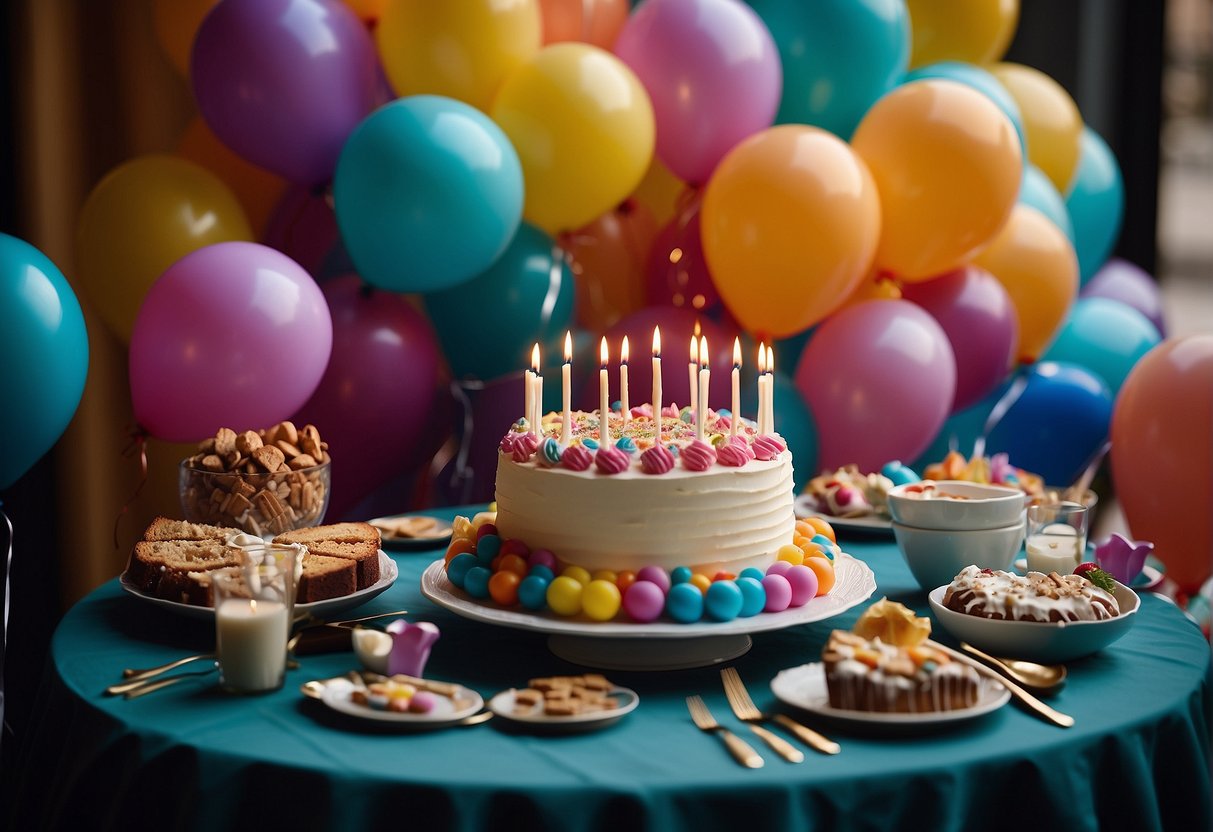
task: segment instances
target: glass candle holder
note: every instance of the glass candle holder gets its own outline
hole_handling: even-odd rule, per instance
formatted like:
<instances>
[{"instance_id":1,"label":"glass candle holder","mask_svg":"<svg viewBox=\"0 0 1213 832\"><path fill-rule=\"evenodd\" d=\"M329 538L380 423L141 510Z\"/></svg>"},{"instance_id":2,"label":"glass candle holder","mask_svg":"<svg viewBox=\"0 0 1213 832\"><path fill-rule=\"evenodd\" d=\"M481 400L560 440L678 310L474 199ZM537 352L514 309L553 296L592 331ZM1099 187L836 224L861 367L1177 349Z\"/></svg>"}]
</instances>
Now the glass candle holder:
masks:
<instances>
[{"instance_id":1,"label":"glass candle holder","mask_svg":"<svg viewBox=\"0 0 1213 832\"><path fill-rule=\"evenodd\" d=\"M1086 506L1071 502L1064 502L1053 505L1030 505L1027 510L1027 534L1025 543L1027 570L1048 574L1053 571L1063 575L1071 574L1076 566L1084 560L1090 513Z\"/></svg>"},{"instance_id":2,"label":"glass candle holder","mask_svg":"<svg viewBox=\"0 0 1213 832\"><path fill-rule=\"evenodd\" d=\"M213 582L216 632L216 649L222 689L234 693L259 693L280 689L284 682L288 636L291 628L296 584L297 566L301 561L297 546L266 545L244 549L244 564L215 575Z\"/></svg>"}]
</instances>

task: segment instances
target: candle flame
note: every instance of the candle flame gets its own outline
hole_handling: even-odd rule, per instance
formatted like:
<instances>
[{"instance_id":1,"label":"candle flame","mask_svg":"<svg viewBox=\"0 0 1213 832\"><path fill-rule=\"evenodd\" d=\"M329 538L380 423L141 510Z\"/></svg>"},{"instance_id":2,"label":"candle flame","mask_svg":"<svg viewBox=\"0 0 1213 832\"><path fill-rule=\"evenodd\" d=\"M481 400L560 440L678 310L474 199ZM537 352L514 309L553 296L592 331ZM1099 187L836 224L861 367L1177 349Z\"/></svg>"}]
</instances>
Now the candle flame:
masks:
<instances>
[{"instance_id":1,"label":"candle flame","mask_svg":"<svg viewBox=\"0 0 1213 832\"><path fill-rule=\"evenodd\" d=\"M739 337L735 337L733 352L733 364L735 368L740 368L742 363L741 352Z\"/></svg>"},{"instance_id":2,"label":"candle flame","mask_svg":"<svg viewBox=\"0 0 1213 832\"><path fill-rule=\"evenodd\" d=\"M601 367L605 369L608 365L609 359L609 353L606 338L602 337L600 344L600 357Z\"/></svg>"},{"instance_id":3,"label":"candle flame","mask_svg":"<svg viewBox=\"0 0 1213 832\"><path fill-rule=\"evenodd\" d=\"M565 363L571 363L572 353L572 347L571 332L566 330L566 335L564 341L564 359Z\"/></svg>"},{"instance_id":4,"label":"candle flame","mask_svg":"<svg viewBox=\"0 0 1213 832\"><path fill-rule=\"evenodd\" d=\"M709 364L709 356L708 343L705 336L700 336L699 355L701 368L708 368Z\"/></svg>"},{"instance_id":5,"label":"candle flame","mask_svg":"<svg viewBox=\"0 0 1213 832\"><path fill-rule=\"evenodd\" d=\"M250 599L250 611L252 614L256 614L257 608L257 603L256 599Z\"/></svg>"},{"instance_id":6,"label":"candle flame","mask_svg":"<svg viewBox=\"0 0 1213 832\"><path fill-rule=\"evenodd\" d=\"M774 372L774 358L773 347L767 345L766 350L766 370L769 374Z\"/></svg>"},{"instance_id":7,"label":"candle flame","mask_svg":"<svg viewBox=\"0 0 1213 832\"><path fill-rule=\"evenodd\" d=\"M654 357L660 358L661 350L661 340L659 326L656 326L654 330L652 345L652 352Z\"/></svg>"},{"instance_id":8,"label":"candle flame","mask_svg":"<svg viewBox=\"0 0 1213 832\"><path fill-rule=\"evenodd\" d=\"M761 374L765 373L766 369L766 350L765 343L760 343L758 362L758 372Z\"/></svg>"},{"instance_id":9,"label":"candle flame","mask_svg":"<svg viewBox=\"0 0 1213 832\"><path fill-rule=\"evenodd\" d=\"M699 364L699 347L697 334L692 336L691 335L689 351L689 362L692 364Z\"/></svg>"},{"instance_id":10,"label":"candle flame","mask_svg":"<svg viewBox=\"0 0 1213 832\"><path fill-rule=\"evenodd\" d=\"M694 325L694 335L698 338L701 334L701 328L699 320L697 319Z\"/></svg>"},{"instance_id":11,"label":"candle flame","mask_svg":"<svg viewBox=\"0 0 1213 832\"><path fill-rule=\"evenodd\" d=\"M621 353L621 364L627 365L629 358L629 341L628 336L625 335L622 342Z\"/></svg>"},{"instance_id":12,"label":"candle flame","mask_svg":"<svg viewBox=\"0 0 1213 832\"><path fill-rule=\"evenodd\" d=\"M539 344L535 343L532 350L531 357L532 368L535 373L538 374L540 370L540 359Z\"/></svg>"}]
</instances>

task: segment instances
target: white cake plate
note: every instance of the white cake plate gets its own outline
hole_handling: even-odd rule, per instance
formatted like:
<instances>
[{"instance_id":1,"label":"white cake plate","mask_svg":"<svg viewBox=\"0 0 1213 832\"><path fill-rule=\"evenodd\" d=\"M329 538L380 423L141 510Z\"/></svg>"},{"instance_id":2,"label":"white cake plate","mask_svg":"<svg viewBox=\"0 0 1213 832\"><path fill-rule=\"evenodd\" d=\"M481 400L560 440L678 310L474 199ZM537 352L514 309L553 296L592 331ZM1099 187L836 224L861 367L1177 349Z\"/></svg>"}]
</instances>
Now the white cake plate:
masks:
<instances>
[{"instance_id":1,"label":"white cake plate","mask_svg":"<svg viewBox=\"0 0 1213 832\"><path fill-rule=\"evenodd\" d=\"M835 561L836 584L827 595L816 597L803 606L776 613L765 613L726 622L701 621L687 625L665 620L644 624L625 619L597 623L582 615L563 618L549 612L533 612L518 608L503 608L491 602L474 599L448 581L441 558L427 567L421 578L421 593L433 602L464 617L490 624L549 634L549 649L559 657L584 666L616 670L663 670L710 666L745 654L752 645L750 634L824 620L839 614L868 599L876 589L875 575L865 563L843 553Z\"/></svg>"}]
</instances>

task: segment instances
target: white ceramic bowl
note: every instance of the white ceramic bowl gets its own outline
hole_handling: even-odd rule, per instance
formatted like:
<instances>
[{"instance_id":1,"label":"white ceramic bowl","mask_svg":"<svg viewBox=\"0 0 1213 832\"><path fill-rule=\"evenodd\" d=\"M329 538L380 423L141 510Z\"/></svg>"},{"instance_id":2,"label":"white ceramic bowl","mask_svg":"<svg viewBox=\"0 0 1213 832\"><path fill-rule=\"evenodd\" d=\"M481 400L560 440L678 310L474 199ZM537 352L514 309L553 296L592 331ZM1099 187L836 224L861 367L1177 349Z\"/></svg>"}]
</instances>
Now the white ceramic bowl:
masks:
<instances>
[{"instance_id":1,"label":"white ceramic bowl","mask_svg":"<svg viewBox=\"0 0 1213 832\"><path fill-rule=\"evenodd\" d=\"M1062 623L994 620L957 612L943 606L942 601L949 582L929 592L930 605L937 620L950 634L991 654L1048 663L1067 662L1099 651L1121 638L1131 627L1140 603L1139 597L1130 588L1118 583L1114 594L1120 607L1120 616L1102 621L1085 621Z\"/></svg>"},{"instance_id":2,"label":"white ceramic bowl","mask_svg":"<svg viewBox=\"0 0 1213 832\"><path fill-rule=\"evenodd\" d=\"M950 583L963 568L970 565L986 568L1005 570L1009 569L1024 540L1025 522L1020 518L1015 524L998 528L967 530L945 530L917 528L894 522L892 526L897 543L913 575L923 589L929 590L942 584Z\"/></svg>"},{"instance_id":3,"label":"white ceramic bowl","mask_svg":"<svg viewBox=\"0 0 1213 832\"><path fill-rule=\"evenodd\" d=\"M940 496L925 498L915 495L914 489L921 488L924 483L912 483L896 486L888 492L888 508L893 521L921 529L954 530L958 531L1003 528L1019 523L1025 506L1025 496L1019 489L954 480L934 481L934 495L955 495L956 499Z\"/></svg>"}]
</instances>

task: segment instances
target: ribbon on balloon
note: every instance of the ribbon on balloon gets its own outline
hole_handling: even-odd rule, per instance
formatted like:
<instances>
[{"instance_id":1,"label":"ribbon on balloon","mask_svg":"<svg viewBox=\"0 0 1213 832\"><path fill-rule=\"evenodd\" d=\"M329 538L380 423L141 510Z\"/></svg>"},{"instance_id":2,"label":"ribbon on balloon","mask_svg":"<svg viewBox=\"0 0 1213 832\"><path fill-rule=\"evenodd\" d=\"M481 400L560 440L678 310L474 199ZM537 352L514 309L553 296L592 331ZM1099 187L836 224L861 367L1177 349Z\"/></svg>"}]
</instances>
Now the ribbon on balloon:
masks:
<instances>
[{"instance_id":1,"label":"ribbon on balloon","mask_svg":"<svg viewBox=\"0 0 1213 832\"><path fill-rule=\"evenodd\" d=\"M137 453L139 458L140 468L140 474L138 483L132 494L116 515L113 530L113 539L115 551L120 548L119 537L120 522L138 498L148 479L148 470L147 444L148 432L137 424L128 429L130 441L121 453L123 458L128 458Z\"/></svg>"},{"instance_id":2,"label":"ribbon on balloon","mask_svg":"<svg viewBox=\"0 0 1213 832\"><path fill-rule=\"evenodd\" d=\"M0 516L4 521L7 534L6 539L6 553L4 561L4 591L3 620L0 624L0 671L3 671L7 649L7 631L9 618L11 593L9 580L13 549L13 530L12 523L0 507ZM4 719L4 673L0 672L0 739L6 726Z\"/></svg>"}]
</instances>

